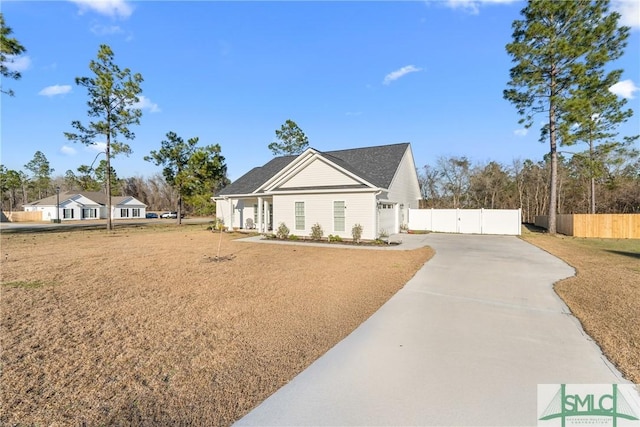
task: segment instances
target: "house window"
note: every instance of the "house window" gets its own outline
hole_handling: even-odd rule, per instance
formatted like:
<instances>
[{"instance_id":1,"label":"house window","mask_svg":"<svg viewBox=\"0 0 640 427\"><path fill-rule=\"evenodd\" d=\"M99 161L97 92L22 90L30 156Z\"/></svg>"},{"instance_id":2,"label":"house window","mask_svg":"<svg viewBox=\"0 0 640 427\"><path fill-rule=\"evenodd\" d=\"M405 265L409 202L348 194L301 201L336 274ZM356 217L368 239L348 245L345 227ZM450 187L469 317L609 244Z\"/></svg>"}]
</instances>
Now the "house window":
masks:
<instances>
[{"instance_id":1,"label":"house window","mask_svg":"<svg viewBox=\"0 0 640 427\"><path fill-rule=\"evenodd\" d=\"M334 201L333 204L334 226L334 231L345 231L345 201Z\"/></svg>"},{"instance_id":2,"label":"house window","mask_svg":"<svg viewBox=\"0 0 640 427\"><path fill-rule=\"evenodd\" d=\"M305 230L305 219L304 202L295 202L295 229L298 230Z\"/></svg>"},{"instance_id":3,"label":"house window","mask_svg":"<svg viewBox=\"0 0 640 427\"><path fill-rule=\"evenodd\" d=\"M129 217L129 210L125 208L121 209L120 210L120 216L121 218L125 218Z\"/></svg>"},{"instance_id":4,"label":"house window","mask_svg":"<svg viewBox=\"0 0 640 427\"><path fill-rule=\"evenodd\" d=\"M63 219L73 219L74 217L74 209L63 209Z\"/></svg>"},{"instance_id":5,"label":"house window","mask_svg":"<svg viewBox=\"0 0 640 427\"><path fill-rule=\"evenodd\" d=\"M82 218L96 218L96 209L88 208L83 208L82 211Z\"/></svg>"},{"instance_id":6,"label":"house window","mask_svg":"<svg viewBox=\"0 0 640 427\"><path fill-rule=\"evenodd\" d=\"M137 218L135 217L140 217L140 209L138 208L132 208L132 217Z\"/></svg>"},{"instance_id":7,"label":"house window","mask_svg":"<svg viewBox=\"0 0 640 427\"><path fill-rule=\"evenodd\" d=\"M258 224L258 204L254 204L253 207L253 220L254 224Z\"/></svg>"}]
</instances>

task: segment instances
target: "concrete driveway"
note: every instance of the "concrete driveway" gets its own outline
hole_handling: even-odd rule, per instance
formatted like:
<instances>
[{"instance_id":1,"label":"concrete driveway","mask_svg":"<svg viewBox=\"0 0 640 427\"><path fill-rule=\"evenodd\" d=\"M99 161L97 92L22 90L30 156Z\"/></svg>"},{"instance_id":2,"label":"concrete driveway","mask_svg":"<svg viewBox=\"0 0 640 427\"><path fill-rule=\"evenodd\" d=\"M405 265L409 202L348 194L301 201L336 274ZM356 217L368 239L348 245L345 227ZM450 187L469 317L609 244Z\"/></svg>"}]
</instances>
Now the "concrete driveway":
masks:
<instances>
[{"instance_id":1,"label":"concrete driveway","mask_svg":"<svg viewBox=\"0 0 640 427\"><path fill-rule=\"evenodd\" d=\"M411 281L368 320L304 371L238 422L237 426L252 425L392 425L497 426L536 425L539 412L537 405L537 385L552 383L582 384L587 383L626 383L585 333L552 288L554 282L574 274L573 268L547 253L515 237L435 234L420 236L402 235L407 244L428 244L436 250L436 255L414 277Z\"/></svg>"}]
</instances>

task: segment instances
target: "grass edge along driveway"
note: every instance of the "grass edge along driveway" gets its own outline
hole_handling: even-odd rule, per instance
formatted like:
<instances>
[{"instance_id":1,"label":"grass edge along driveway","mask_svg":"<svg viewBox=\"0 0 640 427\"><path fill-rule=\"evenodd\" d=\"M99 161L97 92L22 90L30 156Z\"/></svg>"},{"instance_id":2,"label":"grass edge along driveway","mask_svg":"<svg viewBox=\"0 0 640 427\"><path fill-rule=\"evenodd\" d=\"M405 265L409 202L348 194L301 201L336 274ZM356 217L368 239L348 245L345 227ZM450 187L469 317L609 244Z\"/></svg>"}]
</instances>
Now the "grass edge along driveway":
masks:
<instances>
[{"instance_id":1,"label":"grass edge along driveway","mask_svg":"<svg viewBox=\"0 0 640 427\"><path fill-rule=\"evenodd\" d=\"M581 323L585 332L595 340L609 360L633 383L640 384L640 239L608 239L578 238L560 235L552 236L536 230L531 231L523 229L522 239L560 258L576 269L576 276L556 282L554 289Z\"/></svg>"}]
</instances>

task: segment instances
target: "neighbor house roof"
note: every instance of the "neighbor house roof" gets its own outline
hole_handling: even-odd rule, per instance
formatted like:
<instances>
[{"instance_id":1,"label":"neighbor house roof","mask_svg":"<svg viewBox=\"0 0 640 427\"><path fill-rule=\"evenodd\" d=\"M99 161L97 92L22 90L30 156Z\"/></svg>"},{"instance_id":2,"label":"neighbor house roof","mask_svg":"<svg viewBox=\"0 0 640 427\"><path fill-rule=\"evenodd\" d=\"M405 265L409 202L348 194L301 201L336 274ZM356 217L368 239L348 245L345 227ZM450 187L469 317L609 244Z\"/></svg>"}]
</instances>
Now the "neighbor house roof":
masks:
<instances>
[{"instance_id":1,"label":"neighbor house roof","mask_svg":"<svg viewBox=\"0 0 640 427\"><path fill-rule=\"evenodd\" d=\"M370 183L380 188L389 188L401 161L410 143L400 143L388 145L323 152L318 152L321 156ZM218 196L241 194L249 194L253 192L295 160L298 156L283 156L274 158L262 167L257 167L251 170L218 193ZM318 187L322 187L322 183L318 183Z\"/></svg>"},{"instance_id":2,"label":"neighbor house roof","mask_svg":"<svg viewBox=\"0 0 640 427\"><path fill-rule=\"evenodd\" d=\"M101 192L87 192L61 192L59 195L59 202L62 203L77 196L82 196L100 205L107 205L107 197L105 193ZM53 195L33 202L23 204L25 206L55 206L58 199L57 195ZM130 196L111 196L112 205L117 205L124 201L133 198Z\"/></svg>"}]
</instances>

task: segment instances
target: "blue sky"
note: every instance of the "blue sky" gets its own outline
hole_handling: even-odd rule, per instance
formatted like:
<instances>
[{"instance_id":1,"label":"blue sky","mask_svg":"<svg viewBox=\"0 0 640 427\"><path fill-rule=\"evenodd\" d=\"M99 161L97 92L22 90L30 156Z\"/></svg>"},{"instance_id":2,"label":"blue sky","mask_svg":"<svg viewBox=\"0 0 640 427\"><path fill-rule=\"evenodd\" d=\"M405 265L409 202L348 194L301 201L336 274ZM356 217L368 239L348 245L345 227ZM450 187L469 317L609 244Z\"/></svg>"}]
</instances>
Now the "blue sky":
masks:
<instances>
[{"instance_id":1,"label":"blue sky","mask_svg":"<svg viewBox=\"0 0 640 427\"><path fill-rule=\"evenodd\" d=\"M90 76L88 65L96 56L100 43L112 46L117 64L144 75L141 125L132 128L137 137L131 143L133 155L116 157L113 163L119 177L150 176L162 170L142 158L157 148L170 130L186 139L198 136L202 145L220 143L232 180L273 157L267 146L275 140L275 132L288 118L294 120L307 135L313 148L324 151L411 141L417 168L434 161L439 156L466 156L476 162L495 160L509 165L514 158L540 160L549 146L538 142L538 129L522 130L514 107L502 98L511 64L504 45L511 41L512 22L519 17L525 2L504 0L477 1L467 0L383 2L326 2L102 1L2 1L4 20L28 51L12 65L23 73L20 81L2 81L3 88L15 90L16 97L1 96L1 162L9 169L22 170L38 149L46 155L57 176L93 161L99 151L64 139L73 119L88 123L86 90L74 84L75 77ZM613 66L624 69L619 95L627 98L636 115L619 130L624 136L640 132L640 1L615 2L625 24L633 27L624 56Z\"/></svg>"}]
</instances>

